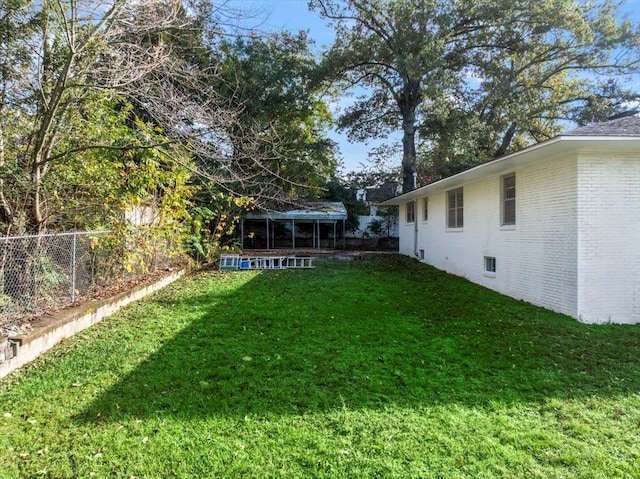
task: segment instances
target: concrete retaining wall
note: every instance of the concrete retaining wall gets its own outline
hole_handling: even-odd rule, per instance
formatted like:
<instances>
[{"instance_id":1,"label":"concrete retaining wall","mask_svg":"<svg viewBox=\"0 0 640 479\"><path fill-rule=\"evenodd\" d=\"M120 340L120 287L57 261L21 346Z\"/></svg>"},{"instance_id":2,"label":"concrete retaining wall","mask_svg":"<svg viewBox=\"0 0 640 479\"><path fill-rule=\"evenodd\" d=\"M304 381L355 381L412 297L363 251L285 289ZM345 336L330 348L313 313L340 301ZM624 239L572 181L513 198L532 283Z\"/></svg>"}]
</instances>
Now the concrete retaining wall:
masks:
<instances>
[{"instance_id":1,"label":"concrete retaining wall","mask_svg":"<svg viewBox=\"0 0 640 479\"><path fill-rule=\"evenodd\" d=\"M9 338L8 341L0 341L0 379L36 358L41 354L67 338L84 329L95 324L130 303L140 299L170 284L184 275L184 269L170 274L152 284L139 286L106 299L88 301L77 306L60 311L40 320L34 325L34 329L28 333Z\"/></svg>"}]
</instances>

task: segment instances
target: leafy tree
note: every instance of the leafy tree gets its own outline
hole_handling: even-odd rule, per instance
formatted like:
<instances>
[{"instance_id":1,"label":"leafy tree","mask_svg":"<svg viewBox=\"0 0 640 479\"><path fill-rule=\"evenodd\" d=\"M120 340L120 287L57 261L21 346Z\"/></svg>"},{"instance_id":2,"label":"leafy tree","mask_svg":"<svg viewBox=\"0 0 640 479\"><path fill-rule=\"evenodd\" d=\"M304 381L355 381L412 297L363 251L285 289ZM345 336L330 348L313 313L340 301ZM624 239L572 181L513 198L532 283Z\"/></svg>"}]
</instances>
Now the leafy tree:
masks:
<instances>
[{"instance_id":1,"label":"leafy tree","mask_svg":"<svg viewBox=\"0 0 640 479\"><path fill-rule=\"evenodd\" d=\"M185 176L176 170L191 170L219 185L229 181L241 182L249 177L237 165L229 151L228 126L236 122L238 114L215 88L216 70L209 62L211 47L204 44L204 14L215 16L216 12L201 13L196 2L187 6L172 0L123 0L87 2L73 0L33 2L10 1L0 20L1 47L9 52L0 66L0 112L6 115L0 129L0 167L3 173L0 185L0 220L6 232L38 232L64 227L67 220L75 225L96 197L91 198L89 189L73 185L97 183L93 189L109 195L120 188L121 200L148 197L173 196L177 190L189 196L190 188L167 188L171 175L182 180ZM102 161L103 177L95 176L91 166ZM103 213L93 210L92 218L110 215L106 201ZM72 204L64 209L55 207L68 198ZM118 181L100 181L115 174ZM252 160L259 165L263 158L253 155ZM208 161L193 164L191 158ZM169 211L184 212L180 207Z\"/></svg>"},{"instance_id":2,"label":"leafy tree","mask_svg":"<svg viewBox=\"0 0 640 479\"><path fill-rule=\"evenodd\" d=\"M192 210L192 220L190 226L190 232L187 238L187 253L198 262L205 262L213 260L215 254L219 251L226 251L238 248L238 244L236 231L242 213L251 208L252 197L240 197L220 192L208 197L206 201L202 201L200 206L195 206Z\"/></svg>"},{"instance_id":3,"label":"leafy tree","mask_svg":"<svg viewBox=\"0 0 640 479\"><path fill-rule=\"evenodd\" d=\"M359 216L368 214L368 208L366 204L356 198L356 190L351 187L343 180L338 178L334 178L326 184L321 199L326 201L339 202L343 203L347 211L347 219L345 222L345 228L349 231L356 231L359 227Z\"/></svg>"},{"instance_id":4,"label":"leafy tree","mask_svg":"<svg viewBox=\"0 0 640 479\"><path fill-rule=\"evenodd\" d=\"M516 0L512 2L457 0L350 0L343 2L328 0L312 0L311 5L336 26L337 40L327 55L325 65L347 87L360 87L364 92L339 121L354 139L381 137L398 128L403 132L403 187L406 192L413 188L413 177L417 172L417 140L441 170L433 176L499 155L533 141L546 138L558 131L560 121L568 117L571 110L593 98L593 81L586 75L599 74L619 75L635 72L638 65L637 47L639 35L632 23L616 21L614 5L608 0L586 4L571 0Z\"/></svg>"},{"instance_id":5,"label":"leafy tree","mask_svg":"<svg viewBox=\"0 0 640 479\"><path fill-rule=\"evenodd\" d=\"M7 0L0 9L0 221L5 228L6 235L11 231L9 227L16 213L11 200L7 196L6 177L11 174L13 167L11 157L14 150L19 147L16 140L22 133L20 127L26 120L24 113L15 107L21 100L21 93L24 87L30 63L30 50L27 42L29 35L33 30L33 19L27 13L29 0Z\"/></svg>"},{"instance_id":6,"label":"leafy tree","mask_svg":"<svg viewBox=\"0 0 640 479\"><path fill-rule=\"evenodd\" d=\"M142 48L141 39L160 31L185 28L189 23L178 3L148 0L144 2L122 1L97 3L44 1L32 3L11 2L3 17L1 29L9 61L2 64L0 111L9 112L0 132L0 143L3 147L0 165L4 168L0 196L3 207L1 218L7 232L42 232L55 221L56 201L68 197L69 189L65 188L64 170L77 177L79 170L70 166L90 160L97 151L102 151L107 164L115 151L126 158L134 149L149 150L143 156L148 156L152 145L147 140L157 141L161 134L148 135L142 122L122 128L120 122L124 119L112 108L119 103L128 103L129 99L162 104L162 99L151 94L159 89L157 85L177 63L171 54L171 47L160 41ZM168 138L162 137L159 144L166 144ZM139 37L132 41L134 31Z\"/></svg>"},{"instance_id":7,"label":"leafy tree","mask_svg":"<svg viewBox=\"0 0 640 479\"><path fill-rule=\"evenodd\" d=\"M238 188L244 194L250 194L256 198L276 200L289 196L313 196L318 186L324 184L336 169L335 145L327 136L331 120L327 105L322 98L321 84L316 80L317 63L310 51L310 42L305 33L292 34L285 32L271 37L241 37L220 43L212 61L220 67L219 92L232 103L233 108L239 112L236 123L230 123L228 129L233 147L234 161L243 168L247 176L256 175L257 182L246 182ZM247 131L255 132L247 139Z\"/></svg>"},{"instance_id":8,"label":"leafy tree","mask_svg":"<svg viewBox=\"0 0 640 479\"><path fill-rule=\"evenodd\" d=\"M368 229L375 237L383 237L387 239L391 237L391 231L398 214L398 209L397 205L392 207L379 207L375 215L381 218L370 222Z\"/></svg>"}]
</instances>

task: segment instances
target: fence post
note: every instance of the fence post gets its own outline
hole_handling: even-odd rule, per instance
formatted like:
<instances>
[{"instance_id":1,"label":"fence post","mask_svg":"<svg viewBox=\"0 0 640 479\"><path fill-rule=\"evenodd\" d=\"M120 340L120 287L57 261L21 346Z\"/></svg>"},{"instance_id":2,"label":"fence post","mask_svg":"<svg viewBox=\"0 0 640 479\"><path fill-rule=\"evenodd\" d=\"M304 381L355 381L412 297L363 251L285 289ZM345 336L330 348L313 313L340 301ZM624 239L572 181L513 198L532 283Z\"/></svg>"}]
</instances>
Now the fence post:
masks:
<instances>
[{"instance_id":1,"label":"fence post","mask_svg":"<svg viewBox=\"0 0 640 479\"><path fill-rule=\"evenodd\" d=\"M72 273L71 284L71 300L73 304L75 302L76 280L76 261L77 239L77 233L74 233L73 236L72 260L72 270L71 275Z\"/></svg>"}]
</instances>

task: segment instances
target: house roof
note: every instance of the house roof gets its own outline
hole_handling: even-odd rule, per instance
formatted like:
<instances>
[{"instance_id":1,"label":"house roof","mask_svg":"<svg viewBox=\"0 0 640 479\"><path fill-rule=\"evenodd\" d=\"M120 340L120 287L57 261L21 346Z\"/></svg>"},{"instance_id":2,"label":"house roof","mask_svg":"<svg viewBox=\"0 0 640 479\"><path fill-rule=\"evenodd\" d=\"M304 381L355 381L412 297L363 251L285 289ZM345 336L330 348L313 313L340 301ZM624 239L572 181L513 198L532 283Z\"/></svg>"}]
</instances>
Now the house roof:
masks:
<instances>
[{"instance_id":1,"label":"house roof","mask_svg":"<svg viewBox=\"0 0 640 479\"><path fill-rule=\"evenodd\" d=\"M576 129L563 134L563 136L640 136L640 116L632 115L634 116L627 116L603 122L590 124Z\"/></svg>"},{"instance_id":2,"label":"house roof","mask_svg":"<svg viewBox=\"0 0 640 479\"><path fill-rule=\"evenodd\" d=\"M640 152L640 116L628 116L604 122L585 126L562 134L544 142L538 143L519 151L504 156L492 161L477 166L452 176L411 191L381 203L381 206L399 205L415 199L429 195L441 190L454 188L464 183L482 178L493 174L504 173L517 167L533 162L551 158L570 152L583 151Z\"/></svg>"},{"instance_id":3,"label":"house roof","mask_svg":"<svg viewBox=\"0 0 640 479\"><path fill-rule=\"evenodd\" d=\"M245 219L250 220L262 219L277 220L347 220L347 211L342 202L310 202L303 205L299 208L286 211L267 211L251 212L246 214Z\"/></svg>"}]
</instances>

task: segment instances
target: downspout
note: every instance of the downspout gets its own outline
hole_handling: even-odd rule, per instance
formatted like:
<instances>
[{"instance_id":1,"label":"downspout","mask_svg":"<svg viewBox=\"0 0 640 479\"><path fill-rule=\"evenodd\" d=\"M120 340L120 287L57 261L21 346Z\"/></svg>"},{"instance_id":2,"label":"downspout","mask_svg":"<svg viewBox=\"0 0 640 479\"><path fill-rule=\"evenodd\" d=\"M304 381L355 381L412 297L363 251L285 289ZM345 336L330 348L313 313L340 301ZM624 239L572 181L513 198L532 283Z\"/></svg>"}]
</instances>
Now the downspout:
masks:
<instances>
[{"instance_id":1,"label":"downspout","mask_svg":"<svg viewBox=\"0 0 640 479\"><path fill-rule=\"evenodd\" d=\"M418 252L418 237L419 233L418 218L418 213L417 208L418 204L417 200L418 199L414 200L414 256L419 259Z\"/></svg>"},{"instance_id":2,"label":"downspout","mask_svg":"<svg viewBox=\"0 0 640 479\"><path fill-rule=\"evenodd\" d=\"M417 197L414 201L414 256L419 259L418 252L418 237L419 233L418 216L418 202ZM417 173L415 170L412 175L413 177L413 190L417 189Z\"/></svg>"}]
</instances>

